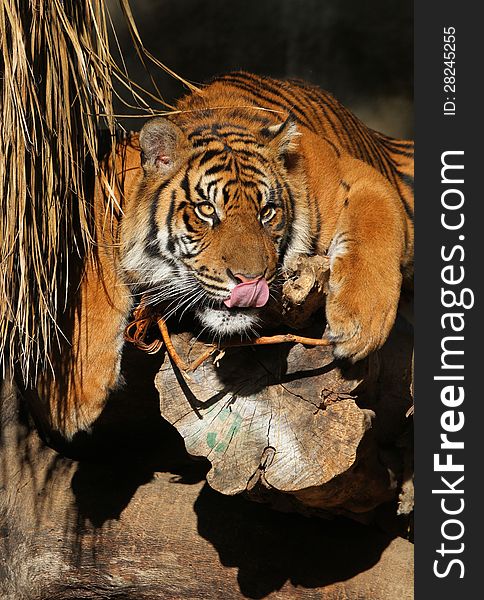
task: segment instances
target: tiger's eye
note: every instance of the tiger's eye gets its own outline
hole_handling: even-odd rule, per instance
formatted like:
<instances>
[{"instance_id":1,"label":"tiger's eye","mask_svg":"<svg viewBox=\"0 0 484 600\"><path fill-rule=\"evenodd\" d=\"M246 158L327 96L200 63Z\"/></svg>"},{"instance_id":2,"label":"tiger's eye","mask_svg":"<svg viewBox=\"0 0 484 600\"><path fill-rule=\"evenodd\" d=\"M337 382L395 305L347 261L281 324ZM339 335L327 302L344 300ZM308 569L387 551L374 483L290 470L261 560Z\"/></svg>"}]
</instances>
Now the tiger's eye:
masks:
<instances>
[{"instance_id":1,"label":"tiger's eye","mask_svg":"<svg viewBox=\"0 0 484 600\"><path fill-rule=\"evenodd\" d=\"M212 218L214 216L215 212L215 208L209 203L201 203L196 206L195 210L200 217Z\"/></svg>"},{"instance_id":2,"label":"tiger's eye","mask_svg":"<svg viewBox=\"0 0 484 600\"><path fill-rule=\"evenodd\" d=\"M275 211L274 207L270 206L271 205L267 205L261 209L260 214L260 220L263 221L267 222L268 221L274 217L276 211Z\"/></svg>"}]
</instances>

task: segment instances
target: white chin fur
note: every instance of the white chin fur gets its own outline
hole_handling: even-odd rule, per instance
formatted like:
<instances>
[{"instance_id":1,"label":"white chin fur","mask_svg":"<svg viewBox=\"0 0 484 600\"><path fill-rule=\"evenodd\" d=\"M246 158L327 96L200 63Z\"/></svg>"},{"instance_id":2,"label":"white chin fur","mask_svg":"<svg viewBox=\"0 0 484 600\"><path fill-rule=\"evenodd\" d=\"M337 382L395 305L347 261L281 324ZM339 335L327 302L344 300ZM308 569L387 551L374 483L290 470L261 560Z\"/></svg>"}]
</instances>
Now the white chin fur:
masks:
<instances>
[{"instance_id":1,"label":"white chin fur","mask_svg":"<svg viewBox=\"0 0 484 600\"><path fill-rule=\"evenodd\" d=\"M196 316L202 325L218 336L230 336L236 334L250 334L254 327L259 322L257 309L242 309L244 310L231 309L199 308L196 312Z\"/></svg>"}]
</instances>

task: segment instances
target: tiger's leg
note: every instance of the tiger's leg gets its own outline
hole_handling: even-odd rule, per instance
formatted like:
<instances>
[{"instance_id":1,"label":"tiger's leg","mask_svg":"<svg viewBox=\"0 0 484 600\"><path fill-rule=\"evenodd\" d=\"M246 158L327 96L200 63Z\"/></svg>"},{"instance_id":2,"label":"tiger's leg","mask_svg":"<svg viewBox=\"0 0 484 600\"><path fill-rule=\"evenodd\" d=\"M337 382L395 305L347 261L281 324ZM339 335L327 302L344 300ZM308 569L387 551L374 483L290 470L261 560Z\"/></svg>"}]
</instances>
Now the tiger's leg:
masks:
<instances>
[{"instance_id":1,"label":"tiger's leg","mask_svg":"<svg viewBox=\"0 0 484 600\"><path fill-rule=\"evenodd\" d=\"M347 161L352 170L343 169L345 181L348 185L348 194L343 204L329 250L330 264L329 292L326 307L326 315L330 331L330 337L335 343L334 356L358 361L384 344L394 323L398 306L402 281L401 266L407 259L407 225L405 213L398 195L386 179L370 167L352 159Z\"/></svg>"},{"instance_id":2,"label":"tiger's leg","mask_svg":"<svg viewBox=\"0 0 484 600\"><path fill-rule=\"evenodd\" d=\"M64 406L65 411L57 425L68 438L77 430L88 428L99 415L104 407L109 392L115 389L120 383L120 374L121 358L124 341L124 333L131 307L131 299L128 291L113 271L93 269L87 273L82 292L80 307L75 326L73 340L74 352L72 370L69 374L69 387L67 397L58 400L57 407Z\"/></svg>"},{"instance_id":3,"label":"tiger's leg","mask_svg":"<svg viewBox=\"0 0 484 600\"><path fill-rule=\"evenodd\" d=\"M129 292L116 275L113 269L104 269L98 265L89 264L79 286L74 310L67 313L60 325L63 335L59 340L59 346L50 354L50 367L38 378L35 388L23 389L38 424L47 439L53 431L60 433L64 438L71 439L76 432L89 429L103 410L110 391L114 390L120 383L120 370L124 331L130 312L132 302Z\"/></svg>"}]
</instances>

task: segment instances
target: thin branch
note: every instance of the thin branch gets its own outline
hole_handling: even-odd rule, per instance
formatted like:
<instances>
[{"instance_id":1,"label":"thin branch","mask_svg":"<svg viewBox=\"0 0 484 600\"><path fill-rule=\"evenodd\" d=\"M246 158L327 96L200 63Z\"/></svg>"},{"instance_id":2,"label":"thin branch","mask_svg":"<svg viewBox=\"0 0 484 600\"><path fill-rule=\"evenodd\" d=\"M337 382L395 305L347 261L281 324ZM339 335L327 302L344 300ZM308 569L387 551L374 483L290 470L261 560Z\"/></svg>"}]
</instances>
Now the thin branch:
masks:
<instances>
[{"instance_id":1,"label":"thin branch","mask_svg":"<svg viewBox=\"0 0 484 600\"><path fill-rule=\"evenodd\" d=\"M237 347L267 345L286 343L297 343L309 346L328 346L333 343L325 338L312 338L291 334L282 334L271 336L264 336L245 341L230 341L217 345L212 344L207 346L206 350L198 357L190 363L185 362L177 352L172 341L168 328L164 319L151 313L141 302L134 314L134 319L127 327L125 331L125 340L130 342L140 349L148 353L153 354L157 352L164 346L168 354L179 370L189 373L194 371L217 351L222 352L231 347ZM148 330L156 323L161 335L161 339L156 339L149 344L145 341Z\"/></svg>"}]
</instances>

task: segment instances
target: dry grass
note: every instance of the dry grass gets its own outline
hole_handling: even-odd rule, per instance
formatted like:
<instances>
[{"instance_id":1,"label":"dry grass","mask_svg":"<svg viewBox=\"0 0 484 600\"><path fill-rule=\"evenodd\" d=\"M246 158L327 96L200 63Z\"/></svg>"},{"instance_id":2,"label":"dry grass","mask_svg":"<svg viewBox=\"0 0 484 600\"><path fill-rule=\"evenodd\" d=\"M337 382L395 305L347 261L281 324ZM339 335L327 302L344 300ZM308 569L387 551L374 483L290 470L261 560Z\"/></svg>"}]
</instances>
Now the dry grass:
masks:
<instances>
[{"instance_id":1,"label":"dry grass","mask_svg":"<svg viewBox=\"0 0 484 600\"><path fill-rule=\"evenodd\" d=\"M0 360L3 370L14 363L20 367L26 379L34 379L39 368L46 369L53 346L62 334L57 324L68 296L69 268L73 258L93 251L93 235L89 197L100 151L100 132L105 131L108 144L114 144L115 124L112 108L113 80L129 91L131 101L125 104L140 114L153 114L152 104L160 103L164 110L171 109L163 101L158 91L151 93L143 91L113 62L108 45L109 18L102 0L2 0L0 7L0 71L2 75L0 109ZM127 0L120 0L132 37L140 58L170 72L143 47Z\"/></svg>"}]
</instances>

